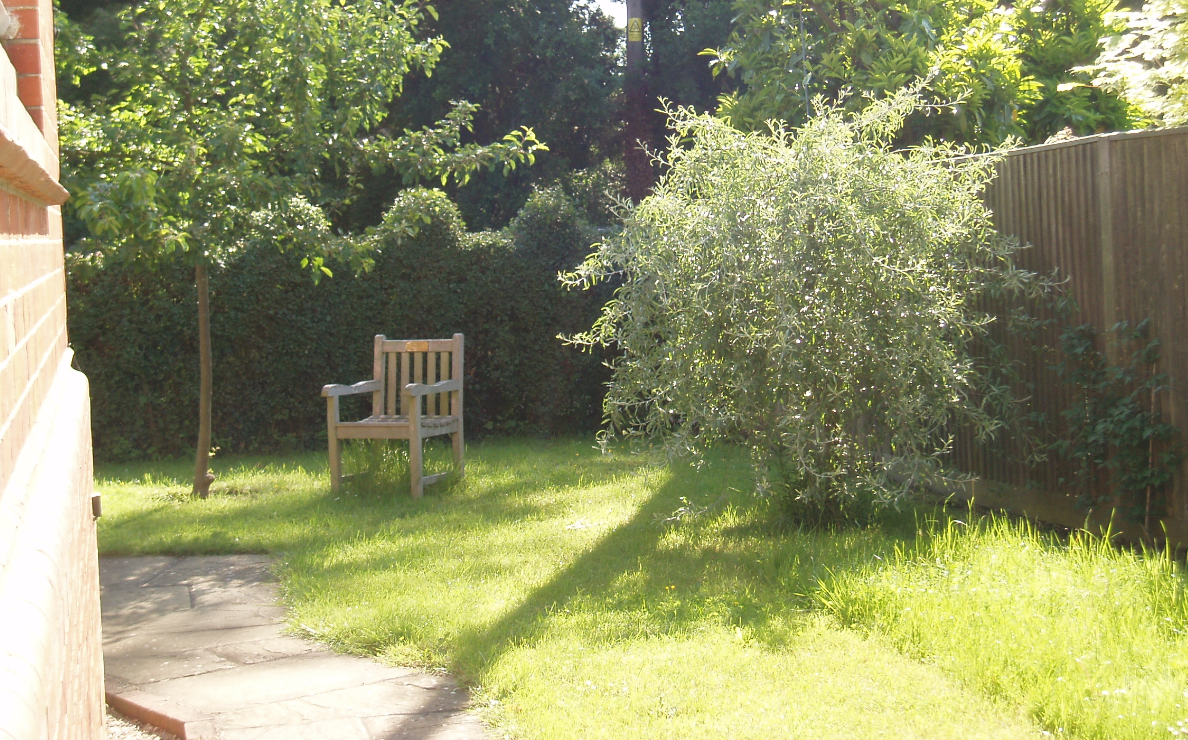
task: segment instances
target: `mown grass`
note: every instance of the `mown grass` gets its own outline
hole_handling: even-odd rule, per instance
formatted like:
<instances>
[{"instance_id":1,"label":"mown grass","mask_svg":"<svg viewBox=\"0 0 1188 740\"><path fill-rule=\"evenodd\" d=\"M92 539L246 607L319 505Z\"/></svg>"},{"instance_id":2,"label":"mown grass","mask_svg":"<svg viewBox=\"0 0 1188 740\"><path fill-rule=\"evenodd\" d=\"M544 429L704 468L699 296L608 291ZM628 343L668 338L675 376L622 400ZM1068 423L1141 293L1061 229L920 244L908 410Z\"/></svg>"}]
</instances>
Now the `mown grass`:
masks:
<instances>
[{"instance_id":1,"label":"mown grass","mask_svg":"<svg viewBox=\"0 0 1188 740\"><path fill-rule=\"evenodd\" d=\"M292 628L343 649L455 673L475 686L476 702L496 731L515 737L1025 737L1047 732L1085 738L1162 737L1187 715L1178 707L1188 676L1179 635L1180 577L1170 562L1099 548L1092 553L1007 526L921 526L910 514L876 528L830 533L780 530L768 503L751 497L746 458L724 450L699 469L620 452L604 457L586 440L546 442L494 441L469 447L466 480L429 488L424 499L412 501L400 476L382 476L330 493L323 455L215 460L220 479L208 501L189 500L186 462L101 468L98 475L106 512L99 525L103 553L269 552L277 555ZM1102 619L1108 596L1095 609L1061 608L1066 598L1112 593L1119 618ZM1122 688L1134 699L1117 720L1115 699L1077 696ZM1101 670L1079 674L1064 667L1093 647ZM1004 595L996 602L964 573L977 571ZM1159 675L1162 680L1102 684L1106 678ZM1041 564L1068 581L1062 590L1046 583ZM431 464L445 465L449 454L439 447ZM1109 710L1079 712L1073 700ZM1078 558L1110 566L1073 567ZM979 561L996 547L1006 554Z\"/></svg>"}]
</instances>

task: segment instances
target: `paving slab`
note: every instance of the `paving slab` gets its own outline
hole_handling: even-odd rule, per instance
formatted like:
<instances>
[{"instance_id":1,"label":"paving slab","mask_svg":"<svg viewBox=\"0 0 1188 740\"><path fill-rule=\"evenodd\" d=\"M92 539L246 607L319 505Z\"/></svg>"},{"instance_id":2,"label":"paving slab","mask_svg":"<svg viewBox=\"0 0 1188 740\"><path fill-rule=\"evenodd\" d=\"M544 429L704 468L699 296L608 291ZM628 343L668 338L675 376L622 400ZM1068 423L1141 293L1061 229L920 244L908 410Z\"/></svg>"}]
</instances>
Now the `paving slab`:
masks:
<instances>
[{"instance_id":1,"label":"paving slab","mask_svg":"<svg viewBox=\"0 0 1188 740\"><path fill-rule=\"evenodd\" d=\"M213 738L224 740L389 739L478 740L487 737L475 714L468 711L469 695L450 678L387 665L365 658L337 654L319 645L283 633L284 609L279 605L269 557L234 556L102 558L100 564L107 702L126 714L188 739Z\"/></svg>"}]
</instances>

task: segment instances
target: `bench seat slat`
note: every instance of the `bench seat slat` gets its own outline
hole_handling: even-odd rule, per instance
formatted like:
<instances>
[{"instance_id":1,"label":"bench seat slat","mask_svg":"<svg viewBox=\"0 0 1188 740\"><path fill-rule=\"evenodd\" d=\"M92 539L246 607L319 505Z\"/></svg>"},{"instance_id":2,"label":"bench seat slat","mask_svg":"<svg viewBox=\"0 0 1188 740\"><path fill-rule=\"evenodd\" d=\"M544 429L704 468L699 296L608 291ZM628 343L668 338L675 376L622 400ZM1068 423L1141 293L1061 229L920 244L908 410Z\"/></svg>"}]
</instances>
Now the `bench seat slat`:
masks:
<instances>
[{"instance_id":1,"label":"bench seat slat","mask_svg":"<svg viewBox=\"0 0 1188 740\"><path fill-rule=\"evenodd\" d=\"M378 426L409 425L409 416L381 415L372 415L361 420L349 422L340 422L335 426L369 425ZM439 426L443 426L456 421L456 417L450 416L443 417L422 417L421 422L422 428L431 428Z\"/></svg>"},{"instance_id":2,"label":"bench seat slat","mask_svg":"<svg viewBox=\"0 0 1188 740\"><path fill-rule=\"evenodd\" d=\"M369 417L359 421L336 423L334 432L337 439L362 439L407 438L411 428L408 417L382 415ZM421 436L434 436L456 432L459 426L457 417L423 417L421 421Z\"/></svg>"},{"instance_id":3,"label":"bench seat slat","mask_svg":"<svg viewBox=\"0 0 1188 740\"><path fill-rule=\"evenodd\" d=\"M402 423L369 423L365 421L358 422L345 422L337 424L335 428L335 439L409 439L412 426L406 422ZM443 418L433 424L422 424L420 436L424 438L450 434L457 432L459 424L457 418Z\"/></svg>"}]
</instances>

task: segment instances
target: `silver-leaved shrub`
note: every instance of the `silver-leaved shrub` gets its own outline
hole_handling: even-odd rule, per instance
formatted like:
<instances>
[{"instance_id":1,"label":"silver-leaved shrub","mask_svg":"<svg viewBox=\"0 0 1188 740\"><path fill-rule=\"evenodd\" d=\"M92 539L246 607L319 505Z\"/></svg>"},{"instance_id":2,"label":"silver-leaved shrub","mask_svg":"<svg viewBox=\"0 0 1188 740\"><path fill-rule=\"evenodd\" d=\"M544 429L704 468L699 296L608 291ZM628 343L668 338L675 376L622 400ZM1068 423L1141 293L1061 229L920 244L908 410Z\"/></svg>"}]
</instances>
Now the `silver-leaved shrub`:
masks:
<instances>
[{"instance_id":1,"label":"silver-leaved shrub","mask_svg":"<svg viewBox=\"0 0 1188 740\"><path fill-rule=\"evenodd\" d=\"M896 151L891 144L905 117L920 106L910 90L874 104L854 118L822 105L807 125L794 131L773 124L767 133L741 133L715 118L680 109L671 111L669 149L661 157L664 174L651 196L624 213L624 227L563 280L575 287L615 280L619 286L592 329L570 341L618 348L604 409L609 424L605 436L636 435L663 440L670 453L697 453L707 445L724 439L749 446L755 458L759 490L782 493L812 511L845 517L859 507L898 502L922 476L940 477L958 424L985 436L1000 433L1011 398L1006 377L985 349L996 315L987 308L1012 295L1039 297L1051 281L1014 266L1017 242L997 233L979 196L1000 153L977 156L943 143Z\"/></svg>"}]
</instances>

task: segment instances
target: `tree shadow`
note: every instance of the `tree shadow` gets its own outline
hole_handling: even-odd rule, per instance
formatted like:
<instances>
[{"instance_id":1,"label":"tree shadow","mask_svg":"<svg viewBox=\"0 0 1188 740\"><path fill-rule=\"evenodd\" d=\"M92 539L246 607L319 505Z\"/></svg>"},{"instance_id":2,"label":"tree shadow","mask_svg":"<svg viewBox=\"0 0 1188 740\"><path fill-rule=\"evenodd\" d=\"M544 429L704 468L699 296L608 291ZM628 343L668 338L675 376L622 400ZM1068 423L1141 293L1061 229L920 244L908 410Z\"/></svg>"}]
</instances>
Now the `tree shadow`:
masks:
<instances>
[{"instance_id":1,"label":"tree shadow","mask_svg":"<svg viewBox=\"0 0 1188 740\"><path fill-rule=\"evenodd\" d=\"M697 471L683 464L674 470L670 479L642 503L630 519L617 527L495 621L465 630L457 639L456 657L450 671L476 682L506 651L543 640L558 620L588 617L584 638L600 643L664 635L683 636L710 625L742 628L755 640L775 648L793 639L805 613L815 609L811 594L822 580L889 555L898 540L879 529L830 531L789 531L773 525L768 502L756 499L744 489L731 491L712 506L686 518L673 513L690 509L689 493L698 489Z\"/></svg>"},{"instance_id":2,"label":"tree shadow","mask_svg":"<svg viewBox=\"0 0 1188 740\"><path fill-rule=\"evenodd\" d=\"M510 649L544 639L566 620L585 620L573 634L594 642L611 642L647 636L687 634L708 624L744 628L756 642L777 646L793 638L799 613L814 608L811 594L823 578L887 555L896 542L879 531L806 532L775 527L769 501L753 498L746 456L723 452L701 471L679 462L664 469L665 480L647 484L642 475L657 462L647 456L587 454L588 440L540 444L540 454L527 454L523 442L484 444L473 458L483 483L436 491L431 486L421 500L410 499L407 489L332 493L328 479L294 495L217 494L205 504L147 512L118 526L135 530L140 553L280 552L296 568L317 574L301 587L350 593L350 582L386 582L388 569L433 573L435 552L457 557L453 578L472 578L467 588L482 588L482 579L499 581L511 604L441 621L451 623L427 638L445 642L425 649L444 648L448 667L466 680L477 681ZM629 517L586 545L565 549L562 565L539 555L557 541L585 501L572 492L631 479L655 489L637 494L637 507ZM378 653L400 641L426 639L408 620L459 608L442 575L440 601L375 614L376 623L356 623L355 631L373 634L349 649ZM521 522L548 522L544 539L535 544L536 530L528 530L523 544L486 547ZM522 548L532 567L549 567L547 579L534 589L517 572L516 548ZM234 511L209 506L221 497L232 500ZM614 505L616 494L601 493L597 506Z\"/></svg>"}]
</instances>

